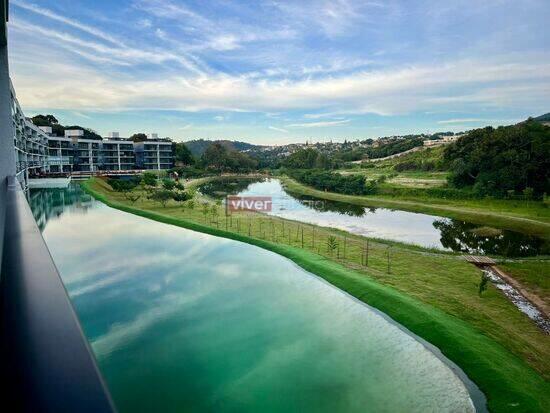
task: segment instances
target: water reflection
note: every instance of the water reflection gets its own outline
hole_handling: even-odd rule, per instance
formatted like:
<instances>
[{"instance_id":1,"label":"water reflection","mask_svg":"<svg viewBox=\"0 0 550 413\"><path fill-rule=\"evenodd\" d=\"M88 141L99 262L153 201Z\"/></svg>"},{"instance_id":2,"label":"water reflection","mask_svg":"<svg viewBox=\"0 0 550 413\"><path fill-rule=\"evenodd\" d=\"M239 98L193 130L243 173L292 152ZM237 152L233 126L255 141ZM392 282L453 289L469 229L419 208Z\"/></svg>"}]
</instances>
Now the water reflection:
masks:
<instances>
[{"instance_id":1,"label":"water reflection","mask_svg":"<svg viewBox=\"0 0 550 413\"><path fill-rule=\"evenodd\" d=\"M549 245L541 239L536 237L505 230L491 230L488 234L484 234L484 228L471 223L457 220L437 220L432 224L441 232L441 243L446 248L456 251L471 253L486 253L510 257L515 257L530 256L549 253Z\"/></svg>"},{"instance_id":2,"label":"water reflection","mask_svg":"<svg viewBox=\"0 0 550 413\"><path fill-rule=\"evenodd\" d=\"M446 250L479 254L502 255L512 257L529 256L550 253L550 244L543 239L511 231L476 231L481 228L476 224L429 215L382 208L364 207L348 203L324 200L314 197L297 195L285 190L278 179L246 180L229 179L216 181L201 187L201 191L209 195L221 198L227 195L254 196L271 196L273 200L273 215L329 227L337 228L361 235L388 239Z\"/></svg>"},{"instance_id":3,"label":"water reflection","mask_svg":"<svg viewBox=\"0 0 550 413\"><path fill-rule=\"evenodd\" d=\"M318 412L389 411L472 411L473 407L465 386L452 370L424 346L382 316L277 255L253 246L158 223L118 211L77 196L78 192L61 197L57 194L39 196L49 204L34 203L37 215L48 216L43 234L64 281L120 412L239 411L314 411ZM40 210L57 211L47 214Z\"/></svg>"},{"instance_id":4,"label":"water reflection","mask_svg":"<svg viewBox=\"0 0 550 413\"><path fill-rule=\"evenodd\" d=\"M88 194L83 191L79 185L71 185L65 189L54 189L30 190L28 200L30 206L35 219L41 231L43 230L50 219L54 219L70 209L84 213L94 205L94 199Z\"/></svg>"}]
</instances>

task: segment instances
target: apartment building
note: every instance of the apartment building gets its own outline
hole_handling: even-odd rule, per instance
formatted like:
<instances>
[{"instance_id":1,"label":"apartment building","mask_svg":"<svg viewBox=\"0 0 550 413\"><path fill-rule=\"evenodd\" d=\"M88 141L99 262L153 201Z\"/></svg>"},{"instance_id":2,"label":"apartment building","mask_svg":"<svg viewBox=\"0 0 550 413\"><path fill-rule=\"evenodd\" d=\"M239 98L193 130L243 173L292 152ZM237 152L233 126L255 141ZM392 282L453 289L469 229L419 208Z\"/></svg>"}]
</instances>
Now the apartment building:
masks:
<instances>
[{"instance_id":1,"label":"apartment building","mask_svg":"<svg viewBox=\"0 0 550 413\"><path fill-rule=\"evenodd\" d=\"M125 139L121 138L118 132L110 132L107 138L101 142L100 161L102 170L112 171L121 170L129 170L136 169L136 160L133 142L128 141Z\"/></svg>"},{"instance_id":2,"label":"apartment building","mask_svg":"<svg viewBox=\"0 0 550 413\"><path fill-rule=\"evenodd\" d=\"M11 116L14 132L13 136L15 152L15 167L16 177L25 190L27 187L29 178L36 176L48 171L47 162L47 155L48 136L41 129L37 127L28 119L24 115L18 102L13 87L10 81L11 105Z\"/></svg>"},{"instance_id":3,"label":"apartment building","mask_svg":"<svg viewBox=\"0 0 550 413\"><path fill-rule=\"evenodd\" d=\"M111 132L104 140L84 139L82 130L65 130L65 137L48 136L49 173L67 173L75 171L84 172L111 171L118 171L140 169L171 169L174 164L174 156L171 142L158 139L158 135L154 134L149 136L157 139L144 142L132 142L120 137L119 132ZM46 133L49 130L43 128Z\"/></svg>"},{"instance_id":4,"label":"apartment building","mask_svg":"<svg viewBox=\"0 0 550 413\"><path fill-rule=\"evenodd\" d=\"M74 149L70 138L51 136L51 127L39 127L48 134L48 158L49 172L54 173L69 173L73 171L74 155Z\"/></svg>"},{"instance_id":5,"label":"apartment building","mask_svg":"<svg viewBox=\"0 0 550 413\"><path fill-rule=\"evenodd\" d=\"M136 163L139 169L155 169L153 170L170 169L174 164L174 156L172 146L172 142L168 141L162 141L158 140L150 140L142 142L136 142L134 145L136 157Z\"/></svg>"}]
</instances>

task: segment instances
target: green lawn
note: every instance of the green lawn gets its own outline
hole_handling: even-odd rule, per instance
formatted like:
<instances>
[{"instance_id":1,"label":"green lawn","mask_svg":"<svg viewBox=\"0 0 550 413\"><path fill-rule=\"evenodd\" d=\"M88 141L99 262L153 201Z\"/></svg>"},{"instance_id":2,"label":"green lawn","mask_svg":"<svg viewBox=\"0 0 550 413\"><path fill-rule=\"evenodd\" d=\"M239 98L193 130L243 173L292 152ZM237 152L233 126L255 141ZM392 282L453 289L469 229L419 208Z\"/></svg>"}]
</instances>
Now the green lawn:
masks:
<instances>
[{"instance_id":1,"label":"green lawn","mask_svg":"<svg viewBox=\"0 0 550 413\"><path fill-rule=\"evenodd\" d=\"M441 349L445 355L462 367L469 377L477 383L487 396L492 411L544 411L550 409L550 339L529 319L515 308L500 292L491 286L481 298L477 292L481 274L478 269L450 254L430 252L418 247L409 247L401 244L376 240L368 240L368 265L364 265L367 239L338 231L252 213L239 213L226 218L222 208L210 202L205 208L202 199L196 199L194 209L172 200L165 208L143 197L133 204L120 193L115 192L103 181L95 179L82 184L84 188L97 198L119 209L170 224L250 243L272 250L293 260L307 270L315 273L361 300L380 309L405 326ZM329 237L334 237L338 246L333 252L327 248ZM390 268L388 273L388 252Z\"/></svg>"}]
</instances>

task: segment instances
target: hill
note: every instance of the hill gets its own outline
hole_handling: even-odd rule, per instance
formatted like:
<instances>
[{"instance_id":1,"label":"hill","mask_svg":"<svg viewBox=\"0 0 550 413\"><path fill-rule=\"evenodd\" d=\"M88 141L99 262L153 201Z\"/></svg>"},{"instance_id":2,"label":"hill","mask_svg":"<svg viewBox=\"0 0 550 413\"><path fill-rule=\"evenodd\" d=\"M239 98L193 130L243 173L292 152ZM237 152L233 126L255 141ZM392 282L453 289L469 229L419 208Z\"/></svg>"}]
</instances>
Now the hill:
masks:
<instances>
[{"instance_id":1,"label":"hill","mask_svg":"<svg viewBox=\"0 0 550 413\"><path fill-rule=\"evenodd\" d=\"M201 157L207 148L209 146L214 143L218 143L228 149L233 150L240 152L250 151L251 150L260 148L261 146L239 141L221 140L210 140L199 139L183 142L195 157Z\"/></svg>"},{"instance_id":2,"label":"hill","mask_svg":"<svg viewBox=\"0 0 550 413\"><path fill-rule=\"evenodd\" d=\"M534 118L534 120L543 123L550 123L550 112L545 114L544 114L540 116Z\"/></svg>"},{"instance_id":3,"label":"hill","mask_svg":"<svg viewBox=\"0 0 550 413\"><path fill-rule=\"evenodd\" d=\"M531 120L515 125L495 128L489 127L473 130L445 149L443 158L443 162L449 166L451 173L449 182L457 188L471 187L480 195L501 197L507 195L523 193L527 199L533 196L540 197L550 192L550 129L539 122Z\"/></svg>"}]
</instances>

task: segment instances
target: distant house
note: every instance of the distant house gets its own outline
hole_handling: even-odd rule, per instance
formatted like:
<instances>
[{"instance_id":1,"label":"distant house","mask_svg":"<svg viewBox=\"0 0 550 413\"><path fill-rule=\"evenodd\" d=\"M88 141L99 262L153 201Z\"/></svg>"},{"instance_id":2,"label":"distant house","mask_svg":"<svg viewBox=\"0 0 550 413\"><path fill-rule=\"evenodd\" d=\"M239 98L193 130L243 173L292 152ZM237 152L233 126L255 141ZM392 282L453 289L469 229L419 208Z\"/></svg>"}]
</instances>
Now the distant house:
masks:
<instances>
[{"instance_id":1,"label":"distant house","mask_svg":"<svg viewBox=\"0 0 550 413\"><path fill-rule=\"evenodd\" d=\"M423 146L426 147L431 147L445 145L454 142L464 135L465 134L460 134L462 135L455 135L447 136L449 135L442 136L438 136L437 139L432 139L424 140L423 142Z\"/></svg>"}]
</instances>

